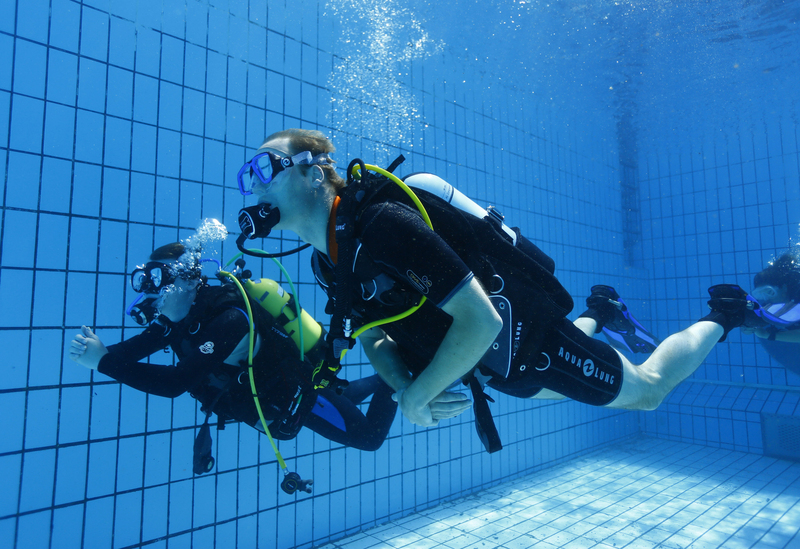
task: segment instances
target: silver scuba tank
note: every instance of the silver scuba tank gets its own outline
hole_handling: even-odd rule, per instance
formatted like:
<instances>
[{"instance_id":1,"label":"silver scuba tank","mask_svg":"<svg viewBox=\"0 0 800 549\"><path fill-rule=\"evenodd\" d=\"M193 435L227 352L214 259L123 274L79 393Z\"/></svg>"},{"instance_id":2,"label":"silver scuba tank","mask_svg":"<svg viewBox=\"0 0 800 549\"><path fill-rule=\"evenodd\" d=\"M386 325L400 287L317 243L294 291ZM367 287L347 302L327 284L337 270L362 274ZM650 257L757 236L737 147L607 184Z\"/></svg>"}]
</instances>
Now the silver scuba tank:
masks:
<instances>
[{"instance_id":1,"label":"silver scuba tank","mask_svg":"<svg viewBox=\"0 0 800 549\"><path fill-rule=\"evenodd\" d=\"M464 194L441 178L435 175L427 173L418 173L407 177L404 181L408 186L426 191L444 200L460 210L481 219L485 218L490 213L480 206ZM512 243L516 246L517 240L516 233L501 221L501 226L504 232L512 239Z\"/></svg>"}]
</instances>

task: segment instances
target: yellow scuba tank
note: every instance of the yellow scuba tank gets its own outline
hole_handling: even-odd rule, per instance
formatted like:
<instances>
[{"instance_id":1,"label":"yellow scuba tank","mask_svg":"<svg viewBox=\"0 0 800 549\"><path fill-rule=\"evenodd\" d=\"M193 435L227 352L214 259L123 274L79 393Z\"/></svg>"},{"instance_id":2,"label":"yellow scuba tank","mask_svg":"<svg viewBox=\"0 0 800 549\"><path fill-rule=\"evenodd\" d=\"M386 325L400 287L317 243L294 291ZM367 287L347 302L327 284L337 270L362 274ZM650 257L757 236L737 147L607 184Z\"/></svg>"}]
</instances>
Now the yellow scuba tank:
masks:
<instances>
[{"instance_id":1,"label":"yellow scuba tank","mask_svg":"<svg viewBox=\"0 0 800 549\"><path fill-rule=\"evenodd\" d=\"M323 340L323 328L302 308L299 321L296 315L296 309L293 296L287 292L275 281L268 279L248 279L241 282L247 294L258 303L277 321L294 342L297 347L301 346L299 323L302 322L302 330L303 338L302 345L304 354L309 355Z\"/></svg>"}]
</instances>

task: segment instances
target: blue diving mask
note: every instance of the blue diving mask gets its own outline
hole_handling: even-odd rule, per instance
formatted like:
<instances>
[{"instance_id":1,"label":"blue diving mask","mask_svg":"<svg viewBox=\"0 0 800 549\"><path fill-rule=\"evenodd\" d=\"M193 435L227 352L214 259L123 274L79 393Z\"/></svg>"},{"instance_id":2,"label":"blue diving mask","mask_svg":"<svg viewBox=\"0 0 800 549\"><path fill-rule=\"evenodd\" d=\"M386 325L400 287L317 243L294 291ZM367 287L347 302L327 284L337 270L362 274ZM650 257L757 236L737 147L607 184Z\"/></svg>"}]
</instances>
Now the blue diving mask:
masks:
<instances>
[{"instance_id":1,"label":"blue diving mask","mask_svg":"<svg viewBox=\"0 0 800 549\"><path fill-rule=\"evenodd\" d=\"M766 322L778 328L785 329L792 329L800 325L800 303L789 302L791 303L775 303L760 307L755 310L756 315Z\"/></svg>"},{"instance_id":2,"label":"blue diving mask","mask_svg":"<svg viewBox=\"0 0 800 549\"><path fill-rule=\"evenodd\" d=\"M253 194L254 187L259 184L266 185L268 190L274 178L282 171L297 165L328 165L329 159L326 152L314 157L311 152L305 151L292 156L283 157L270 151L257 154L249 161L244 164L237 175L237 181L241 194L246 196Z\"/></svg>"}]
</instances>

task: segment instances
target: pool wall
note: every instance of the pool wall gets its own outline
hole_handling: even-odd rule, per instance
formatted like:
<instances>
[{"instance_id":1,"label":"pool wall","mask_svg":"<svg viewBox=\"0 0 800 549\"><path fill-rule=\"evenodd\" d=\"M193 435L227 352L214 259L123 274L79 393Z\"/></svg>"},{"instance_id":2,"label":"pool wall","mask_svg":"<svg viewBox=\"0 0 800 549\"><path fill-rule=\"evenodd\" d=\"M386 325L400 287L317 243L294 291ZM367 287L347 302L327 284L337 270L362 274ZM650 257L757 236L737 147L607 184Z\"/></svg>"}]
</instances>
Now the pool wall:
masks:
<instances>
[{"instance_id":1,"label":"pool wall","mask_svg":"<svg viewBox=\"0 0 800 549\"><path fill-rule=\"evenodd\" d=\"M401 151L408 159L398 172L432 171L484 205L493 204L555 259L559 278L576 299L575 318L594 283L615 284L643 323L656 323L659 333L674 331L700 316L704 286L722 272L713 271L725 254L691 272L705 248L675 256L665 241L679 236L675 230L658 232L664 218L677 225L678 218L659 209L667 199L665 179L684 173L659 164L660 156L639 157L637 172L620 165L620 138L616 123L582 119L567 105L558 108L510 85L488 81L477 68L456 66L449 52L412 62L396 81L417 110L413 118L398 121L392 105L368 103L334 93L327 75L347 59L339 53L337 20L317 1L115 1L27 0L0 4L0 58L11 60L0 67L0 161L4 169L0 261L0 339L7 358L0 381L0 403L5 415L0 447L0 484L7 488L0 504L0 545L7 547L295 547L329 540L555 464L643 432L717 445L711 428L691 430L698 412L683 400L698 391L721 386L693 383L677 391L663 411L647 414L598 409L571 402L533 402L497 396L492 408L506 449L492 456L483 452L468 414L433 429L417 429L399 416L383 448L371 454L345 448L305 431L280 447L291 469L314 479L314 495L288 496L279 490L280 472L266 439L248 427L230 426L215 434L216 470L199 478L191 474L191 447L203 414L187 394L173 400L147 396L70 362L63 350L82 324L92 325L107 344L139 332L123 311L134 297L126 274L158 245L190 236L203 218L217 218L235 233L237 211L248 203L238 192L234 174L268 133L287 127L318 128L335 139L341 166L354 156L385 166ZM764 359L750 340L734 335L701 371L705 379L731 382L726 390L751 391L744 384L798 383L767 362L747 369L742 364ZM313 281L307 252L284 260L304 307L322 322L326 299ZM632 173L639 176L641 242L626 242L626 203ZM345 377L355 378L372 373L359 350L349 354ZM778 221L787 227L797 220L797 197L787 171L784 192L793 205ZM247 266L262 276L281 279L273 263L252 260ZM722 219L733 205L708 200L703 211ZM259 243L270 250L295 246L291 234ZM763 258L760 246L748 245L751 272ZM681 220L698 218L701 210L687 205ZM753 419L724 418L734 431ZM331 101L350 101L346 120ZM227 242L220 257L227 260L237 250ZM386 132L375 130L374 120L386 120ZM775 234L773 245L779 248L786 231ZM151 358L170 365L171 353ZM722 224L702 234L723 235ZM690 292L690 300L677 300L678 290ZM722 373L731 360L737 375ZM758 452L756 443L735 446ZM740 193L753 191L743 179Z\"/></svg>"}]
</instances>

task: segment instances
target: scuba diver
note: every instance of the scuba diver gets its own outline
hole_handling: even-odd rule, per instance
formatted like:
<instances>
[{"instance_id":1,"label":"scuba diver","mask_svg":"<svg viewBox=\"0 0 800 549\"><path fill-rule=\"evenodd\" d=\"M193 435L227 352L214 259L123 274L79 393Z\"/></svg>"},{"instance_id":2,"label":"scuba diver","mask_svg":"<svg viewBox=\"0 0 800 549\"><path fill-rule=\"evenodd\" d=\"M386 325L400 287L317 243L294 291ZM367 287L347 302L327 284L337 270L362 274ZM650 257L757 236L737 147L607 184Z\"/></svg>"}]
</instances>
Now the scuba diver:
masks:
<instances>
[{"instance_id":1,"label":"scuba diver","mask_svg":"<svg viewBox=\"0 0 800 549\"><path fill-rule=\"evenodd\" d=\"M149 324L143 332L120 343L106 347L86 325L71 342L68 355L73 361L146 393L172 398L188 392L201 403L206 419L195 443L194 473L203 474L213 467L208 419L212 412L218 416L218 428L231 421L241 421L279 440L292 439L303 426L337 443L366 451L376 451L386 439L398 406L391 398L392 391L377 375L353 381L341 395L332 389L315 390L311 383L311 371L325 353L324 330L304 311L294 309L294 298L274 282L266 280L250 280L248 270L242 273L243 282L209 285L201 274L199 254L178 241L156 249L145 264L137 267L130 276L133 289L143 295L128 311L139 324ZM146 357L169 346L178 358L176 366L164 366L142 362ZM296 473L289 473L273 441L273 446L292 490L281 484L289 494L298 489L310 492L309 481L302 481ZM298 330L306 336L301 346L305 351L302 361L296 339ZM259 291L257 299L243 297L243 287ZM365 416L357 406L371 395L372 399Z\"/></svg>"},{"instance_id":2,"label":"scuba diver","mask_svg":"<svg viewBox=\"0 0 800 549\"><path fill-rule=\"evenodd\" d=\"M764 322L759 326L745 330L748 333L754 333L757 337L773 341L792 342L800 342L800 246L796 246L772 262L754 277L754 288L749 294L758 301L760 307L756 312Z\"/></svg>"},{"instance_id":3,"label":"scuba diver","mask_svg":"<svg viewBox=\"0 0 800 549\"><path fill-rule=\"evenodd\" d=\"M755 275L751 296L757 300L760 307L756 311L762 321L760 325L744 329L744 333L752 333L757 336L762 346L772 358L794 373L800 375L800 357L794 344L800 342L800 246L793 246L789 251L774 260L763 270Z\"/></svg>"},{"instance_id":4,"label":"scuba diver","mask_svg":"<svg viewBox=\"0 0 800 549\"><path fill-rule=\"evenodd\" d=\"M694 372L717 342L746 321L751 301L737 285L719 285L709 289L711 314L662 342L636 328L613 287L595 286L587 302L588 310L572 324L566 317L573 307L573 300L554 275L555 262L514 228L508 228L495 208L482 209L441 179L430 174L412 174L402 181L391 173L401 159L385 170L354 160L347 169L347 182L336 173L330 155L336 148L321 132L291 129L272 134L238 173L240 192L257 196L258 204L240 211L241 239L265 237L271 229L290 230L315 248L311 261L318 281L331 298L330 370L358 337L371 364L393 389L402 412L414 425L433 426L440 422L434 409L467 410L469 398L450 389L459 380L472 389L477 432L489 453L502 448L488 410L486 386L517 398L569 398L592 405L631 410L654 410L677 384ZM653 352L641 365L635 365L609 345L590 337L604 328L620 331L620 326L644 352Z\"/></svg>"}]
</instances>

